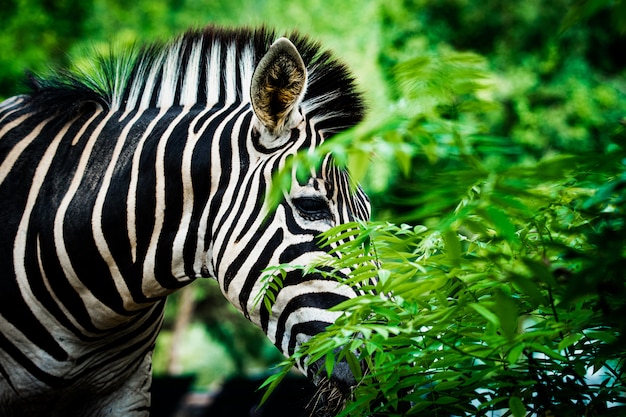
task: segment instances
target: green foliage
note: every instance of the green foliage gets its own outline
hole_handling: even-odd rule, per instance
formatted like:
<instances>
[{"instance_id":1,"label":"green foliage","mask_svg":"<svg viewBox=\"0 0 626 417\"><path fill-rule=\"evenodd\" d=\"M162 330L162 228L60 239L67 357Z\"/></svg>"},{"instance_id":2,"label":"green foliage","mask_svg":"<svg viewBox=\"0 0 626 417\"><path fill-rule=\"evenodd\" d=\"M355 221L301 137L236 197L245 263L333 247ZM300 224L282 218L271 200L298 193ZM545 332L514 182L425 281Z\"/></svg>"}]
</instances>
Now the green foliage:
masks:
<instances>
[{"instance_id":1,"label":"green foliage","mask_svg":"<svg viewBox=\"0 0 626 417\"><path fill-rule=\"evenodd\" d=\"M353 266L355 258L364 257L349 279L364 280L368 294L346 302L337 308L346 313L329 331L317 337L295 356L294 360L307 356L314 361L341 347L367 363L368 370L344 414L357 416L373 413L392 413L402 409L408 414L433 415L440 413L471 415L508 406L515 415L526 415L524 409L542 415L549 412L559 415L620 415L624 410L606 410L607 403L624 401L623 348L623 314L626 286L618 268L607 278L605 259L594 257L597 249L587 247L588 254L582 251L577 228L571 229L568 220L580 204L563 202L559 195L541 205L540 216L529 218L513 239L507 234L512 225L491 210L480 211L483 195L444 231L385 223L346 225L344 230L361 230L356 239L338 247L344 257L332 263L337 269ZM362 241L364 234L376 257L376 263L370 263ZM590 383L586 378L591 370L606 372L598 383ZM599 213L594 211L579 227L590 228ZM617 245L620 253L612 262L624 263L623 245ZM511 208L496 204L493 211L503 213ZM379 274L374 286L369 282L373 271ZM621 222L623 211L611 221Z\"/></svg>"},{"instance_id":2,"label":"green foliage","mask_svg":"<svg viewBox=\"0 0 626 417\"><path fill-rule=\"evenodd\" d=\"M612 18L610 23L614 25L617 30L622 34L626 33L626 3L622 0L613 1L611 0L579 0L568 12L564 18L561 25L561 31L566 31L576 24L588 19L597 14L599 10L607 7L611 9Z\"/></svg>"},{"instance_id":3,"label":"green foliage","mask_svg":"<svg viewBox=\"0 0 626 417\"><path fill-rule=\"evenodd\" d=\"M282 287L287 274L287 270L292 268L292 266L283 264L276 267L271 267L264 270L265 274L261 277L260 281L262 285L260 290L253 300L253 310L256 308L262 300L264 308L268 311L271 311L276 299L278 293Z\"/></svg>"},{"instance_id":4,"label":"green foliage","mask_svg":"<svg viewBox=\"0 0 626 417\"><path fill-rule=\"evenodd\" d=\"M485 415L488 411L508 408L513 415L622 415L625 409L610 404L624 403L624 314L626 310L626 284L622 273L625 260L625 198L614 191L624 185L623 164L613 161L596 180L608 180L603 186L589 180L591 166L597 168L598 160L562 159L544 161L542 169L523 173L521 167L497 174L499 178L474 190L473 195L445 218L437 229L387 223L349 224L326 233L327 242L334 242L336 234L355 237L336 249L343 255L329 263L337 269L354 267L348 283L362 282L367 294L348 301L336 308L346 313L325 333L317 336L293 357L294 362L306 356L310 362L329 355L338 348L344 349L337 359L353 354L368 367L343 415L395 414L418 415ZM626 157L623 148L611 156L614 161ZM553 172L553 178L542 179L541 172Z\"/></svg>"},{"instance_id":5,"label":"green foliage","mask_svg":"<svg viewBox=\"0 0 626 417\"><path fill-rule=\"evenodd\" d=\"M379 221L344 225L323 235L326 244L338 244L336 257L321 260L324 271L353 269L346 282L367 292L335 308L345 313L328 331L313 338L267 383L272 387L295 361L325 358L330 365L345 359L360 381L342 415L491 415L492 411L514 416L619 416L626 412L625 340L626 284L623 273L626 260L626 209L625 203L626 159L623 94L620 77L599 79L584 50L569 58L556 51L524 52L524 40L517 41L525 58L505 65L512 52L482 49L483 56L456 50L440 39L434 46L425 34L407 35L425 15L441 11L418 1L425 10L417 19L396 5L383 13L390 21L399 21L398 37L380 55L393 98L392 111L326 145L340 155L372 156L369 172L359 174L372 196ZM538 16L520 6L507 11L536 29L537 22L555 15ZM475 2L451 2L456 20L467 19L470 7L477 14ZM444 20L427 36L451 36ZM571 40L543 35L555 48ZM568 36L583 38L588 35L572 27Z\"/></svg>"},{"instance_id":6,"label":"green foliage","mask_svg":"<svg viewBox=\"0 0 626 417\"><path fill-rule=\"evenodd\" d=\"M8 0L3 2L0 17L0 51L0 98L16 93L23 89L24 72L28 70L43 71L50 62L66 63L66 53L72 44L85 35L83 21L90 12L90 3L79 0L65 0L50 2L44 2L36 0Z\"/></svg>"}]
</instances>

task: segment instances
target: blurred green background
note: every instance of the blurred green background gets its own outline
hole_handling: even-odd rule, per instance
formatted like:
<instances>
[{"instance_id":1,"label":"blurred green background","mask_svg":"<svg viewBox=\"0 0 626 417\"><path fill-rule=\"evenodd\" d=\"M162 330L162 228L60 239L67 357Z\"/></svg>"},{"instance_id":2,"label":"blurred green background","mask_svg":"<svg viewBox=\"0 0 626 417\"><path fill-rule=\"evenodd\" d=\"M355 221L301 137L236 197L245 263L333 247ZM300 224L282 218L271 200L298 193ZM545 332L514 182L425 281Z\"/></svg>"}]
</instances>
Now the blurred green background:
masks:
<instances>
[{"instance_id":1,"label":"blurred green background","mask_svg":"<svg viewBox=\"0 0 626 417\"><path fill-rule=\"evenodd\" d=\"M626 43L623 2L602 1L578 2L566 0L545 1L447 0L432 2L424 0L341 1L235 0L213 1L204 0L3 0L0 15L0 99L24 92L24 70L40 73L86 59L90 51L111 43L129 44L170 37L190 27L201 27L209 23L224 25L265 25L288 31L294 28L321 42L351 67L366 98L370 112L360 135L378 146L370 164L351 164L371 197L376 220L436 221L438 213L454 208L460 191L450 181L442 188L436 173L453 170L456 159L446 157L452 138L442 133L447 121L462 122L475 142L471 144L483 160L498 165L538 161L547 155L572 152L604 152L612 146L608 139L626 115ZM197 373L196 387L205 387L231 374L262 373L282 358L263 336L225 302L213 281L204 280L173 296L168 303L166 321L155 352L155 373ZM412 148L407 150L405 135L413 135ZM436 112L437 126L425 122ZM179 313L186 308L193 309L189 316Z\"/></svg>"}]
</instances>

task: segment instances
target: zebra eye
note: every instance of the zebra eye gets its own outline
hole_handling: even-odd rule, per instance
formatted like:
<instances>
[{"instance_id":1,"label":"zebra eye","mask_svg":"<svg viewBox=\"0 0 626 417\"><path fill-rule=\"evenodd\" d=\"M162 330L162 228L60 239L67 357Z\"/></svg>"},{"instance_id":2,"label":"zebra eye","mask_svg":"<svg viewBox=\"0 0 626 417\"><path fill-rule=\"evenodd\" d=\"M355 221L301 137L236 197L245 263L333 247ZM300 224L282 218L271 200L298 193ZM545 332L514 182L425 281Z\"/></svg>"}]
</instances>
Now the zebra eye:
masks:
<instances>
[{"instance_id":1,"label":"zebra eye","mask_svg":"<svg viewBox=\"0 0 626 417\"><path fill-rule=\"evenodd\" d=\"M330 209L327 203L324 199L317 197L297 197L292 200L295 207L301 216L310 221L323 220L332 220L332 215Z\"/></svg>"}]
</instances>

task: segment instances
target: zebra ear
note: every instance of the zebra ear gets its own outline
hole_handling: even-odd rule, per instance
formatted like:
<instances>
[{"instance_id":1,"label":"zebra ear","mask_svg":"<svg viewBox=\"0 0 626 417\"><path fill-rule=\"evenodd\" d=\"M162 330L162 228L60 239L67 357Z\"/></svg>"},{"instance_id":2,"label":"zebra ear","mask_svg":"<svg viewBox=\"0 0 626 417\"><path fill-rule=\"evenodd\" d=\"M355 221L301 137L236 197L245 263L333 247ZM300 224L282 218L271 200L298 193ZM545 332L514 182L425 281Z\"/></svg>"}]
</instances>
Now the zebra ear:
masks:
<instances>
[{"instance_id":1,"label":"zebra ear","mask_svg":"<svg viewBox=\"0 0 626 417\"><path fill-rule=\"evenodd\" d=\"M253 109L257 117L272 136L279 136L285 128L289 128L293 117L299 103L304 95L306 89L307 73L304 63L295 46L287 38L281 38L274 42L257 66L252 77L250 94Z\"/></svg>"}]
</instances>

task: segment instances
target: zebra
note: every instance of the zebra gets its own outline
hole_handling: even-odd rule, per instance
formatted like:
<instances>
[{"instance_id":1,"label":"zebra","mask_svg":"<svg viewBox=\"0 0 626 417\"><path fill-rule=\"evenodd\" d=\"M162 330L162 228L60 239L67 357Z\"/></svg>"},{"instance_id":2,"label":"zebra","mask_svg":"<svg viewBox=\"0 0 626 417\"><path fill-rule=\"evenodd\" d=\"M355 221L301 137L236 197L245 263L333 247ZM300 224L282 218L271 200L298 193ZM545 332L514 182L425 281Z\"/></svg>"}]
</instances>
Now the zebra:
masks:
<instances>
[{"instance_id":1,"label":"zebra","mask_svg":"<svg viewBox=\"0 0 626 417\"><path fill-rule=\"evenodd\" d=\"M330 250L320 245L317 236L332 226L370 217L370 202L362 189L354 186L346 170L337 166L330 154L304 179L293 170L291 183L275 210L267 203L272 177L298 152L311 152L332 136L362 121L365 103L348 68L315 42L295 31L282 38L272 28L226 28L212 26L190 30L170 41L152 44L120 54L102 54L90 70L63 70L46 77L29 76L29 93L4 100L0 108L0 416L145 416L149 414L152 352L161 325L166 296L199 278L216 278L225 297L265 334L285 356L336 320L338 313L328 309L356 295L357 289L292 268L270 310L253 300L261 289L263 270L282 264L305 265ZM330 381L343 391L355 383L347 367L336 366ZM300 363L300 371L317 380L321 365Z\"/></svg>"}]
</instances>

